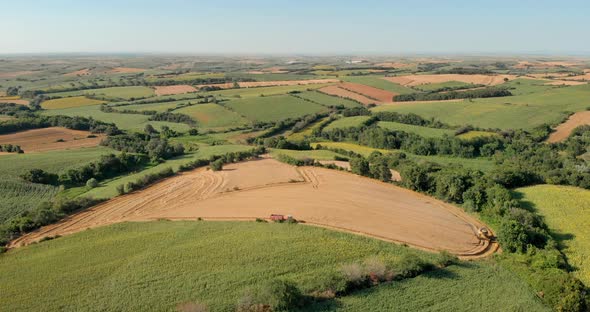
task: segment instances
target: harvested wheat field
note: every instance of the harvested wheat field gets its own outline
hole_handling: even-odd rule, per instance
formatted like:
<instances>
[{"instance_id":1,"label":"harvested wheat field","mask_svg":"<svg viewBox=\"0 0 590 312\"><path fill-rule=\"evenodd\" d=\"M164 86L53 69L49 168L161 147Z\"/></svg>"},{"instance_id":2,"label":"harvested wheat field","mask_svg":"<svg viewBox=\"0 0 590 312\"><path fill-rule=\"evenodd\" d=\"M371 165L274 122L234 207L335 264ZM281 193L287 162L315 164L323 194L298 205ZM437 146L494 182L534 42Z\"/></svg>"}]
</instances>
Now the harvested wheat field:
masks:
<instances>
[{"instance_id":1,"label":"harvested wheat field","mask_svg":"<svg viewBox=\"0 0 590 312\"><path fill-rule=\"evenodd\" d=\"M155 89L155 93L157 96L170 95L189 93L198 91L197 89L189 85L173 85L171 86L158 86L154 87Z\"/></svg>"},{"instance_id":2,"label":"harvested wheat field","mask_svg":"<svg viewBox=\"0 0 590 312\"><path fill-rule=\"evenodd\" d=\"M393 97L399 94L388 91L369 86L361 84L356 83L344 82L339 85L339 87L365 96L371 99L378 101L382 103L388 103L393 102Z\"/></svg>"},{"instance_id":3,"label":"harvested wheat field","mask_svg":"<svg viewBox=\"0 0 590 312\"><path fill-rule=\"evenodd\" d=\"M545 85L558 85L573 86L578 85L587 84L587 82L583 81L563 80L556 80L554 81L553 81L545 83Z\"/></svg>"},{"instance_id":4,"label":"harvested wheat field","mask_svg":"<svg viewBox=\"0 0 590 312\"><path fill-rule=\"evenodd\" d=\"M116 67L107 72L111 74L128 73L133 73L144 72L145 70L146 69L138 68L120 67Z\"/></svg>"},{"instance_id":5,"label":"harvested wheat field","mask_svg":"<svg viewBox=\"0 0 590 312\"><path fill-rule=\"evenodd\" d=\"M317 90L326 94L335 96L343 98L351 99L365 105L374 104L378 102L365 96L342 88L337 85L332 86L326 86Z\"/></svg>"},{"instance_id":6,"label":"harvested wheat field","mask_svg":"<svg viewBox=\"0 0 590 312\"><path fill-rule=\"evenodd\" d=\"M555 132L551 133L546 142L553 143L560 142L568 138L569 136L576 127L583 125L590 125L590 111L585 111L581 112L578 112L570 116L567 121L566 121L555 128Z\"/></svg>"},{"instance_id":7,"label":"harvested wheat field","mask_svg":"<svg viewBox=\"0 0 590 312\"><path fill-rule=\"evenodd\" d=\"M12 103L22 105L28 105L29 103L29 101L28 100L18 99L0 99L0 103Z\"/></svg>"},{"instance_id":8,"label":"harvested wheat field","mask_svg":"<svg viewBox=\"0 0 590 312\"><path fill-rule=\"evenodd\" d=\"M314 84L337 83L341 81L337 79L311 79L309 80L297 80L275 81L267 81L245 82L239 82L238 84L240 88L264 87L275 86L286 86L305 85ZM228 89L234 87L234 83L224 83L220 84L211 84L197 85L196 88L209 87L218 87L222 89Z\"/></svg>"},{"instance_id":9,"label":"harvested wheat field","mask_svg":"<svg viewBox=\"0 0 590 312\"><path fill-rule=\"evenodd\" d=\"M518 77L514 75L472 75L450 74L443 74L439 75L413 75L389 77L384 77L383 79L405 86L415 86L434 83L441 83L453 81L457 81L467 83L479 84L492 86L504 83L504 79L507 78L511 80Z\"/></svg>"},{"instance_id":10,"label":"harvested wheat field","mask_svg":"<svg viewBox=\"0 0 590 312\"><path fill-rule=\"evenodd\" d=\"M586 72L584 75L572 76L564 77L561 79L566 80L577 80L586 81L590 81L590 72Z\"/></svg>"},{"instance_id":11,"label":"harvested wheat field","mask_svg":"<svg viewBox=\"0 0 590 312\"><path fill-rule=\"evenodd\" d=\"M33 74L35 72L31 71L18 71L14 72L0 72L0 78L12 78L25 75Z\"/></svg>"},{"instance_id":12,"label":"harvested wheat field","mask_svg":"<svg viewBox=\"0 0 590 312\"><path fill-rule=\"evenodd\" d=\"M476 257L495 251L495 245L477 237L476 232L482 224L466 214L460 209L435 199L398 187L341 171L312 167L294 167L269 158L224 166L222 171L215 172L201 168L163 181L138 192L119 197L74 215L59 223L47 226L13 241L11 247L26 245L46 237L75 233L87 229L125 221L140 221L161 219L180 220L193 220L200 218L207 220L253 220L257 218L267 218L272 214L290 215L305 223L374 237L389 241L404 243L425 250L447 250L461 256Z\"/></svg>"},{"instance_id":13,"label":"harvested wheat field","mask_svg":"<svg viewBox=\"0 0 590 312\"><path fill-rule=\"evenodd\" d=\"M25 153L42 152L57 150L62 150L76 148L98 146L104 136L101 134L94 135L97 137L88 138L91 133L87 131L74 130L58 127L47 128L28 130L10 134L0 135L0 144L8 144L19 145ZM62 142L57 140L64 140Z\"/></svg>"}]
</instances>

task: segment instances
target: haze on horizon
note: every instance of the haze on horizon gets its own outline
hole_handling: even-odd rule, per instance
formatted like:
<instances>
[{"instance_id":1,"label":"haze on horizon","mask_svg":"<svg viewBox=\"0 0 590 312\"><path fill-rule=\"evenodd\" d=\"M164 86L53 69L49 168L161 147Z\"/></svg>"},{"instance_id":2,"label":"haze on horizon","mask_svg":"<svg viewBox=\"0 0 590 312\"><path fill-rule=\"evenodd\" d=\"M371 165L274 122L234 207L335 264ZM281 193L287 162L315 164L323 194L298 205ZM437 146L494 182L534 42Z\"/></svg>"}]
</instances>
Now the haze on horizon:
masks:
<instances>
[{"instance_id":1,"label":"haze on horizon","mask_svg":"<svg viewBox=\"0 0 590 312\"><path fill-rule=\"evenodd\" d=\"M584 0L540 1L525 0L521 1L500 0L496 1L452 0L382 1L378 0L356 1L272 1L262 0L244 1L228 0L223 2L174 0L81 1L63 0L48 1L34 0L2 2L3 14L0 24L3 34L0 43L0 54L29 53L191 53L256 54L408 54L419 53L452 54L486 53L493 54L527 53L538 54L590 54L590 47L585 20L590 9L590 2Z\"/></svg>"}]
</instances>

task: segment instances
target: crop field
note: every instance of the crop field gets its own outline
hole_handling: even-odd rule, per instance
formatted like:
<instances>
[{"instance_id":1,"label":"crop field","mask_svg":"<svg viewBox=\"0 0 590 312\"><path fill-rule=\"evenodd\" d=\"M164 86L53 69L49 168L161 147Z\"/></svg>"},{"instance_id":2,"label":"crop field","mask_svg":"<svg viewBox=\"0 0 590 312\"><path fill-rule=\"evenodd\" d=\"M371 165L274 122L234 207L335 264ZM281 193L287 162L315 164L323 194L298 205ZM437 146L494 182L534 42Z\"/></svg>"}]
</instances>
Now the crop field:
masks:
<instances>
[{"instance_id":1,"label":"crop field","mask_svg":"<svg viewBox=\"0 0 590 312\"><path fill-rule=\"evenodd\" d=\"M389 153L393 153L404 152L411 159L419 161L438 163L444 165L456 165L456 166L468 168L476 170L487 171L491 170L494 166L493 161L485 158L464 158L440 156L429 156L415 155L399 150L392 150L373 148L352 143L344 142L320 142L311 144L315 148L318 144L325 147L343 149L357 153L367 157L375 150L384 154Z\"/></svg>"},{"instance_id":2,"label":"crop field","mask_svg":"<svg viewBox=\"0 0 590 312\"><path fill-rule=\"evenodd\" d=\"M516 76L512 75L472 75L450 74L441 74L437 75L413 75L390 77L384 78L385 80L405 86L416 86L435 83L456 82L460 82L473 84L496 85L504 83L506 78L510 80L516 79Z\"/></svg>"},{"instance_id":3,"label":"crop field","mask_svg":"<svg viewBox=\"0 0 590 312\"><path fill-rule=\"evenodd\" d=\"M274 158L275 158L282 154L282 155L286 155L298 159L302 159L309 158L317 160L333 160L337 156L343 157L343 155L327 150L306 150L300 151L296 150L276 149L272 149L269 154Z\"/></svg>"},{"instance_id":4,"label":"crop field","mask_svg":"<svg viewBox=\"0 0 590 312\"><path fill-rule=\"evenodd\" d=\"M45 109L60 109L80 107L86 106L90 106L104 103L104 101L92 99L90 99L84 96L76 96L72 97L68 97L44 101L41 106Z\"/></svg>"},{"instance_id":5,"label":"crop field","mask_svg":"<svg viewBox=\"0 0 590 312\"><path fill-rule=\"evenodd\" d=\"M480 137L486 137L499 136L499 134L494 132L482 131L469 131L467 132L459 135L456 137L467 140Z\"/></svg>"},{"instance_id":6,"label":"crop field","mask_svg":"<svg viewBox=\"0 0 590 312\"><path fill-rule=\"evenodd\" d=\"M170 95L189 93L195 92L198 90L193 87L189 85L174 85L172 86L159 86L155 87L155 93L157 96Z\"/></svg>"},{"instance_id":7,"label":"crop field","mask_svg":"<svg viewBox=\"0 0 590 312\"><path fill-rule=\"evenodd\" d=\"M410 88L402 86L396 83L386 80L381 76L348 76L341 79L345 81L349 82L361 84L373 87L392 92L398 94L402 94L415 93L416 91Z\"/></svg>"},{"instance_id":8,"label":"crop field","mask_svg":"<svg viewBox=\"0 0 590 312\"><path fill-rule=\"evenodd\" d=\"M134 98L140 98L151 97L155 95L154 91L152 88L141 86L130 86L126 87L112 87L106 88L92 89L77 91L59 92L49 94L53 97L69 97L85 95L91 95L112 98L127 100Z\"/></svg>"},{"instance_id":9,"label":"crop field","mask_svg":"<svg viewBox=\"0 0 590 312\"><path fill-rule=\"evenodd\" d=\"M590 229L587 227L590 222L590 191L578 188L572 187L549 185L540 185L517 189L516 191L529 206L539 212L544 218L558 242L564 246L564 252L568 258L568 262L575 268L574 274L586 283L590 283Z\"/></svg>"},{"instance_id":10,"label":"crop field","mask_svg":"<svg viewBox=\"0 0 590 312\"><path fill-rule=\"evenodd\" d=\"M312 136L315 129L319 129L324 123L328 121L330 117L325 117L309 125L300 131L298 132L289 134L288 137L290 140L297 141L301 141L305 139Z\"/></svg>"},{"instance_id":11,"label":"crop field","mask_svg":"<svg viewBox=\"0 0 590 312\"><path fill-rule=\"evenodd\" d=\"M394 122L387 122L379 121L378 126L386 129L418 134L424 137L437 138L443 137L444 135L450 136L454 136L454 130L431 128L413 125Z\"/></svg>"},{"instance_id":12,"label":"crop field","mask_svg":"<svg viewBox=\"0 0 590 312\"><path fill-rule=\"evenodd\" d=\"M235 112L229 110L218 104L199 104L187 107L175 111L176 113L180 113L188 115L198 122L198 127L211 128L229 128L241 126L249 122L249 121Z\"/></svg>"},{"instance_id":13,"label":"crop field","mask_svg":"<svg viewBox=\"0 0 590 312\"><path fill-rule=\"evenodd\" d=\"M574 129L579 126L586 125L590 124L590 111L584 111L582 112L578 112L569 117L567 121L559 125L555 128L555 132L551 133L551 134L547 140L548 142L553 143L559 142L567 139Z\"/></svg>"},{"instance_id":14,"label":"crop field","mask_svg":"<svg viewBox=\"0 0 590 312\"><path fill-rule=\"evenodd\" d=\"M180 101L163 102L157 103L141 104L127 105L118 107L114 107L115 110L119 110L123 109L141 111L152 111L163 112L167 111L171 109L176 109L179 105L193 103L198 102L195 100L178 100Z\"/></svg>"},{"instance_id":15,"label":"crop field","mask_svg":"<svg viewBox=\"0 0 590 312\"><path fill-rule=\"evenodd\" d=\"M357 102L335 96L331 96L320 92L314 91L305 91L296 95L299 97L310 100L319 104L327 106L337 106L341 105L347 108L352 107L358 107L361 105Z\"/></svg>"},{"instance_id":16,"label":"crop field","mask_svg":"<svg viewBox=\"0 0 590 312\"><path fill-rule=\"evenodd\" d=\"M102 112L99 106L95 105L94 106L78 107L64 109L43 111L43 114L50 115L59 115L74 116L91 117L97 120L109 123L114 123L121 129L140 132L144 130L145 126L148 124L152 125L155 129L160 129L163 124L176 131L187 131L190 127L185 124L159 121L149 121L149 116L140 114L131 114L109 113Z\"/></svg>"},{"instance_id":17,"label":"crop field","mask_svg":"<svg viewBox=\"0 0 590 312\"><path fill-rule=\"evenodd\" d=\"M42 152L56 150L64 150L85 147L93 147L98 145L105 136L98 134L90 138L88 137L91 133L87 131L73 130L57 127L49 127L51 128L34 129L10 134L0 135L0 144L10 144L20 146L22 150L27 153L36 152Z\"/></svg>"},{"instance_id":18,"label":"crop field","mask_svg":"<svg viewBox=\"0 0 590 312\"><path fill-rule=\"evenodd\" d=\"M364 105L375 104L379 101L377 101L369 98L363 95L344 89L337 85L328 86L318 89L319 91L328 95L335 96L347 99L356 101Z\"/></svg>"},{"instance_id":19,"label":"crop field","mask_svg":"<svg viewBox=\"0 0 590 312\"><path fill-rule=\"evenodd\" d=\"M125 184L129 182L134 182L147 175L159 172L166 168L170 168L176 172L181 165L186 164L198 159L207 159L211 156L216 155L222 155L230 152L245 151L251 149L251 147L243 145L216 145L214 146L201 146L198 151L189 153L182 155L136 173L132 173L127 175L114 178L100 183L98 187L89 190L84 187L72 191L74 194L103 199L114 197L118 195L116 188L119 185Z\"/></svg>"},{"instance_id":20,"label":"crop field","mask_svg":"<svg viewBox=\"0 0 590 312\"><path fill-rule=\"evenodd\" d=\"M358 128L356 127L361 127L365 122L371 118L370 116L354 116L350 117L345 117L338 119L334 121L329 124L323 129L328 131L330 130L353 127Z\"/></svg>"},{"instance_id":21,"label":"crop field","mask_svg":"<svg viewBox=\"0 0 590 312\"><path fill-rule=\"evenodd\" d=\"M363 95L371 99L373 99L381 103L388 103L393 102L393 97L399 94L392 92L380 89L365 85L354 83L349 82L345 82L338 85L339 87L349 91Z\"/></svg>"},{"instance_id":22,"label":"crop field","mask_svg":"<svg viewBox=\"0 0 590 312\"><path fill-rule=\"evenodd\" d=\"M309 114L323 112L327 110L324 106L306 101L300 99L289 95L282 95L278 96L267 96L255 98L240 99L232 100L223 105L252 121L276 121L288 118L294 118L303 116Z\"/></svg>"},{"instance_id":23,"label":"crop field","mask_svg":"<svg viewBox=\"0 0 590 312\"><path fill-rule=\"evenodd\" d=\"M0 180L0 222L4 222L24 212L36 207L42 202L52 200L58 192L58 187L49 185L28 183L17 178L7 177L2 177ZM2 156L0 156L0 161L4 161Z\"/></svg>"},{"instance_id":24,"label":"crop field","mask_svg":"<svg viewBox=\"0 0 590 312\"><path fill-rule=\"evenodd\" d=\"M517 279L512 273L493 263L485 263L471 262L463 265L450 267L447 271L427 273L423 275L396 283L363 291L353 295L340 298L332 302L319 303L309 311L330 311L334 310L378 312L383 311L483 311L497 311L499 306L505 311L552 311L541 303L539 299L530 292L530 288L523 282ZM458 300L449 300L456 297Z\"/></svg>"},{"instance_id":25,"label":"crop field","mask_svg":"<svg viewBox=\"0 0 590 312\"><path fill-rule=\"evenodd\" d=\"M394 106L382 106L372 109L376 111L396 111L400 113L414 113L426 118L434 118L452 125L464 125L469 124L485 128L516 129L531 129L545 123L552 124L557 124L571 112L584 111L590 104L590 85L582 85L566 87L552 88L542 92L507 97L465 100L456 102L408 103L398 103Z\"/></svg>"},{"instance_id":26,"label":"crop field","mask_svg":"<svg viewBox=\"0 0 590 312\"><path fill-rule=\"evenodd\" d=\"M424 84L416 86L414 88L419 90L428 92L429 91L435 91L440 90L445 88L449 88L453 89L458 88L465 89L472 88L476 87L476 85L472 83L467 83L459 81L447 81L449 82L436 83Z\"/></svg>"},{"instance_id":27,"label":"crop field","mask_svg":"<svg viewBox=\"0 0 590 312\"><path fill-rule=\"evenodd\" d=\"M244 98L277 95L282 95L286 94L291 91L302 91L313 90L321 88L331 84L315 84L311 85L302 85L280 86L250 88L231 89L216 91L208 92L207 94L218 96L231 99L234 98Z\"/></svg>"},{"instance_id":28,"label":"crop field","mask_svg":"<svg viewBox=\"0 0 590 312\"><path fill-rule=\"evenodd\" d=\"M407 244L421 249L433 251L445 250L464 257L479 257L495 251L495 244L477 237L476 231L482 224L458 208L432 198L388 184L338 171L311 167L298 168L269 159L258 160L227 165L222 171L196 170L165 180L138 192L122 196L90 208L59 223L42 228L40 232L32 232L13 241L12 246L26 245L48 236L71 234L90 228L126 221L141 221L163 219L179 220L196 219L244 219L267 218L272 212L292 216L307 223L375 237L390 241Z\"/></svg>"}]
</instances>

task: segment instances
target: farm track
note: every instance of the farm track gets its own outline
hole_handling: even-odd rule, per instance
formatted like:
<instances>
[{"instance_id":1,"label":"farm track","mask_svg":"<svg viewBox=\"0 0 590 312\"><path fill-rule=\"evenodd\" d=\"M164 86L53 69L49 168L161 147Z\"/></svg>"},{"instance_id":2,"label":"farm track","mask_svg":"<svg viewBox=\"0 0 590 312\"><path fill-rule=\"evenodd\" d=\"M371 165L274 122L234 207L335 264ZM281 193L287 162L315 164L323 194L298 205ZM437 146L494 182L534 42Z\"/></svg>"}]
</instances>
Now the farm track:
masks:
<instances>
[{"instance_id":1,"label":"farm track","mask_svg":"<svg viewBox=\"0 0 590 312\"><path fill-rule=\"evenodd\" d=\"M227 165L223 171L215 172L203 169L187 172L155 184L143 190L118 197L71 216L59 223L47 226L19 238L10 243L11 248L27 245L46 237L71 234L87 229L125 221L178 220L253 220L257 218L267 218L272 213L289 214L309 225L319 226L403 244L430 251L447 250L463 258L478 258L494 253L498 245L477 237L477 231L483 224L466 214L460 209L424 195L371 179L333 170L311 167L294 167L269 159Z\"/></svg>"}]
</instances>

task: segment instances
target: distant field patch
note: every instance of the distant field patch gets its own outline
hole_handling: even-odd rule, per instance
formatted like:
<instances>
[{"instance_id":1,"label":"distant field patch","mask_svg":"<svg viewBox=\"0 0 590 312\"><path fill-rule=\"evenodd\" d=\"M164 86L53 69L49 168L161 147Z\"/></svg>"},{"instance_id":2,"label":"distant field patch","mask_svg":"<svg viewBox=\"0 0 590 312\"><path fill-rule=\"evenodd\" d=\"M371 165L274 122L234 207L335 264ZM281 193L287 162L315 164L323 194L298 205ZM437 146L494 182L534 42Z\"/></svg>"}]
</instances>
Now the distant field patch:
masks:
<instances>
[{"instance_id":1,"label":"distant field patch","mask_svg":"<svg viewBox=\"0 0 590 312\"><path fill-rule=\"evenodd\" d=\"M361 105L357 102L335 96L328 95L317 91L304 91L295 95L299 97L310 100L319 104L326 106L339 106L341 105L347 108L352 107L358 107Z\"/></svg>"},{"instance_id":2,"label":"distant field patch","mask_svg":"<svg viewBox=\"0 0 590 312\"><path fill-rule=\"evenodd\" d=\"M27 100L19 99L1 98L0 99L0 103L12 103L22 105L28 105L29 103L29 101Z\"/></svg>"},{"instance_id":3,"label":"distant field patch","mask_svg":"<svg viewBox=\"0 0 590 312\"><path fill-rule=\"evenodd\" d=\"M173 85L171 86L156 86L155 89L155 93L157 96L170 95L189 93L195 92L198 90L193 87L189 85Z\"/></svg>"},{"instance_id":4,"label":"distant field patch","mask_svg":"<svg viewBox=\"0 0 590 312\"><path fill-rule=\"evenodd\" d=\"M578 112L570 116L566 121L555 128L555 132L551 133L546 142L554 143L563 141L569 137L569 136L576 127L583 125L590 125L590 111L581 111L583 112Z\"/></svg>"},{"instance_id":5,"label":"distant field patch","mask_svg":"<svg viewBox=\"0 0 590 312\"><path fill-rule=\"evenodd\" d=\"M112 69L107 73L113 74L128 73L133 73L144 72L145 70L146 69L139 68L121 67L116 67Z\"/></svg>"},{"instance_id":6,"label":"distant field patch","mask_svg":"<svg viewBox=\"0 0 590 312\"><path fill-rule=\"evenodd\" d=\"M500 136L498 133L485 131L469 131L467 132L459 135L456 137L467 140L480 137L492 137L496 136L498 137Z\"/></svg>"},{"instance_id":7,"label":"distant field patch","mask_svg":"<svg viewBox=\"0 0 590 312\"><path fill-rule=\"evenodd\" d=\"M564 251L570 264L576 268L574 274L587 284L590 282L590 191L578 188L565 186L544 185L516 189L517 194L522 195L522 199L540 214L551 230L555 232L554 237L565 247Z\"/></svg>"},{"instance_id":8,"label":"distant field patch","mask_svg":"<svg viewBox=\"0 0 590 312\"><path fill-rule=\"evenodd\" d=\"M342 78L342 80L348 82L361 84L392 92L398 94L406 94L416 92L412 89L390 81L384 80L382 76L347 76Z\"/></svg>"},{"instance_id":9,"label":"distant field patch","mask_svg":"<svg viewBox=\"0 0 590 312\"><path fill-rule=\"evenodd\" d=\"M378 126L385 129L391 130L402 131L419 135L424 137L433 138L439 138L445 135L450 136L454 136L454 130L432 128L406 124L394 122L386 122L382 121L378 122Z\"/></svg>"},{"instance_id":10,"label":"distant field patch","mask_svg":"<svg viewBox=\"0 0 590 312\"><path fill-rule=\"evenodd\" d=\"M341 84L340 83L339 87L352 92L358 93L376 101L385 103L393 102L394 96L399 95L396 93L376 88L369 86L356 83L345 82Z\"/></svg>"},{"instance_id":11,"label":"distant field patch","mask_svg":"<svg viewBox=\"0 0 590 312\"><path fill-rule=\"evenodd\" d=\"M446 89L464 89L475 88L476 84L471 83L467 83L459 81L447 81L449 82L436 83L432 83L419 85L414 87L416 89L427 92L436 91Z\"/></svg>"},{"instance_id":12,"label":"distant field patch","mask_svg":"<svg viewBox=\"0 0 590 312\"><path fill-rule=\"evenodd\" d=\"M295 118L314 113L324 112L328 109L321 105L313 103L288 95L279 95L275 96L255 97L232 100L223 105L228 107L232 110L252 121L276 121L291 118Z\"/></svg>"},{"instance_id":13,"label":"distant field patch","mask_svg":"<svg viewBox=\"0 0 590 312\"><path fill-rule=\"evenodd\" d=\"M143 86L128 86L126 87L114 87L102 88L83 90L60 92L50 93L49 95L52 97L72 97L86 95L90 95L118 99L129 100L134 99L151 97L155 95L154 90L151 88Z\"/></svg>"},{"instance_id":14,"label":"distant field patch","mask_svg":"<svg viewBox=\"0 0 590 312\"><path fill-rule=\"evenodd\" d=\"M92 134L87 131L74 130L58 127L47 128L28 130L10 134L0 135L0 144L7 144L18 145L27 153L72 149L84 147L91 147L98 146L101 141L105 136L101 134L92 135L92 138L87 137Z\"/></svg>"},{"instance_id":15,"label":"distant field patch","mask_svg":"<svg viewBox=\"0 0 590 312\"><path fill-rule=\"evenodd\" d=\"M496 85L504 83L505 78L511 80L517 77L513 75L471 75L449 74L441 74L439 75L412 75L389 77L382 78L391 82L397 83L403 86L416 86L428 84L436 84L454 81L473 84L492 85Z\"/></svg>"},{"instance_id":16,"label":"distant field patch","mask_svg":"<svg viewBox=\"0 0 590 312\"><path fill-rule=\"evenodd\" d=\"M50 109L48 110L57 109L72 108L79 107L95 105L101 104L106 102L100 100L90 99L84 96L75 96L73 97L68 97L49 100L42 102L41 106L45 109Z\"/></svg>"},{"instance_id":17,"label":"distant field patch","mask_svg":"<svg viewBox=\"0 0 590 312\"><path fill-rule=\"evenodd\" d=\"M239 87L242 88L268 87L273 86L290 86L303 85L318 84L333 83L337 83L340 81L336 79L310 79L308 80L294 80L272 81L265 81L243 82L238 82ZM196 88L201 88L207 86L213 86L225 89L234 87L234 83L226 83L222 84L213 84L197 85Z\"/></svg>"},{"instance_id":18,"label":"distant field patch","mask_svg":"<svg viewBox=\"0 0 590 312\"><path fill-rule=\"evenodd\" d=\"M179 109L174 112L185 114L190 116L197 121L199 127L214 128L228 128L241 126L247 123L249 121L237 113L229 110L217 104L199 104Z\"/></svg>"},{"instance_id":19,"label":"distant field patch","mask_svg":"<svg viewBox=\"0 0 590 312\"><path fill-rule=\"evenodd\" d=\"M336 120L332 122L323 129L327 131L337 129L348 128L353 127L357 128L362 126L365 122L371 118L370 116L354 116L350 117L344 117Z\"/></svg>"},{"instance_id":20,"label":"distant field patch","mask_svg":"<svg viewBox=\"0 0 590 312\"><path fill-rule=\"evenodd\" d=\"M375 104L377 101L360 94L346 90L336 85L332 86L326 86L317 90L326 94L356 101L364 105Z\"/></svg>"}]
</instances>

